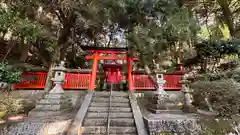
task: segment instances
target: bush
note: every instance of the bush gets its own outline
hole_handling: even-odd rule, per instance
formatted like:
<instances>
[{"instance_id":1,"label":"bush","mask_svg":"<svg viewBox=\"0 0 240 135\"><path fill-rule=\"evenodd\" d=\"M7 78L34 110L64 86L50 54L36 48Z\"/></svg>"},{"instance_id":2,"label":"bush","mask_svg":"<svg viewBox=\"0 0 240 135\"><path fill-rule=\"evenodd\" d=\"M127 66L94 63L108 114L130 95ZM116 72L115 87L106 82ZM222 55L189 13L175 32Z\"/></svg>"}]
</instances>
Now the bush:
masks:
<instances>
[{"instance_id":1,"label":"bush","mask_svg":"<svg viewBox=\"0 0 240 135\"><path fill-rule=\"evenodd\" d=\"M223 79L233 79L238 82L240 82L240 68L237 68L233 70L226 71L222 72L224 71L213 73L198 74L193 76L193 75L188 77L188 81L189 80L193 82L198 81L215 81Z\"/></svg>"},{"instance_id":2,"label":"bush","mask_svg":"<svg viewBox=\"0 0 240 135\"><path fill-rule=\"evenodd\" d=\"M10 97L6 97L4 98L0 101L1 105L1 111L7 112L5 113L8 115L9 115L21 113L23 112L23 107L19 104L21 104L19 101L14 99Z\"/></svg>"},{"instance_id":3,"label":"bush","mask_svg":"<svg viewBox=\"0 0 240 135\"><path fill-rule=\"evenodd\" d=\"M237 85L235 81L231 79L221 79L223 80L211 81L197 81L191 84L190 83L190 87L195 90L194 91L193 96L194 100L193 104L199 108L203 109L207 109L210 107L205 103L205 98L207 97L209 102L214 110L218 111L220 116L230 116L236 114L238 114L240 110L240 92Z\"/></svg>"},{"instance_id":4,"label":"bush","mask_svg":"<svg viewBox=\"0 0 240 135\"><path fill-rule=\"evenodd\" d=\"M16 70L11 66L5 63L0 63L0 82L3 82L11 84L16 83L17 83L21 80L20 79L21 72L20 72Z\"/></svg>"},{"instance_id":5,"label":"bush","mask_svg":"<svg viewBox=\"0 0 240 135\"><path fill-rule=\"evenodd\" d=\"M240 68L237 68L237 69L227 72L226 75L227 76L230 78L234 79L235 81L240 82Z\"/></svg>"},{"instance_id":6,"label":"bush","mask_svg":"<svg viewBox=\"0 0 240 135\"><path fill-rule=\"evenodd\" d=\"M204 119L200 120L199 124L200 124L202 128L201 127L203 134L204 135L230 135L229 133L235 133L236 131L236 127L238 127L238 125L239 121L230 119L214 119L216 120L210 119ZM239 130L238 128L237 130ZM235 134L231 134L233 135Z\"/></svg>"},{"instance_id":7,"label":"bush","mask_svg":"<svg viewBox=\"0 0 240 135\"><path fill-rule=\"evenodd\" d=\"M7 114L5 115L10 115L23 113L27 113L35 107L33 102L30 101L26 99L17 99L11 97L11 96L7 96L9 97L6 97L0 100L0 110L1 112L5 112Z\"/></svg>"}]
</instances>

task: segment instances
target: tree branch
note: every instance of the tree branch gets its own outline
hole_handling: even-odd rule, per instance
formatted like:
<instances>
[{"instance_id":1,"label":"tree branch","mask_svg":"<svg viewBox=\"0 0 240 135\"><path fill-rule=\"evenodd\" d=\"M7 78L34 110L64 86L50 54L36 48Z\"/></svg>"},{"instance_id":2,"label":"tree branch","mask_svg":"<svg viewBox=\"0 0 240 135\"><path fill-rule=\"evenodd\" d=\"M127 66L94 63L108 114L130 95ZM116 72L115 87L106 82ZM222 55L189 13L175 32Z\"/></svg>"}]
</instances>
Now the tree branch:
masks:
<instances>
[{"instance_id":1,"label":"tree branch","mask_svg":"<svg viewBox=\"0 0 240 135\"><path fill-rule=\"evenodd\" d=\"M57 11L55 11L55 13L57 16L60 22L63 23L63 21L59 12Z\"/></svg>"}]
</instances>

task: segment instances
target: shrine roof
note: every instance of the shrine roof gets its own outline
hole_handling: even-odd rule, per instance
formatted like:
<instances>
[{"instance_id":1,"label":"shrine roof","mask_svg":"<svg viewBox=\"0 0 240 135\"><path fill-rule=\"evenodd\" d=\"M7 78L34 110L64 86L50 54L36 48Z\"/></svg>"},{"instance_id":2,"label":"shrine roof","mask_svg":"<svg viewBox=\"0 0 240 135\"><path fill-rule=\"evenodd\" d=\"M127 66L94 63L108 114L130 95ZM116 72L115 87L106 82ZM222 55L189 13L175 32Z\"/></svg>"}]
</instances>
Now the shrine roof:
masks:
<instances>
[{"instance_id":1,"label":"shrine roof","mask_svg":"<svg viewBox=\"0 0 240 135\"><path fill-rule=\"evenodd\" d=\"M126 47L121 47L123 48L119 47L97 47L85 46L81 46L82 49L87 51L87 50L91 51L89 50L94 51L113 51L120 52L124 52L128 51L128 48Z\"/></svg>"}]
</instances>

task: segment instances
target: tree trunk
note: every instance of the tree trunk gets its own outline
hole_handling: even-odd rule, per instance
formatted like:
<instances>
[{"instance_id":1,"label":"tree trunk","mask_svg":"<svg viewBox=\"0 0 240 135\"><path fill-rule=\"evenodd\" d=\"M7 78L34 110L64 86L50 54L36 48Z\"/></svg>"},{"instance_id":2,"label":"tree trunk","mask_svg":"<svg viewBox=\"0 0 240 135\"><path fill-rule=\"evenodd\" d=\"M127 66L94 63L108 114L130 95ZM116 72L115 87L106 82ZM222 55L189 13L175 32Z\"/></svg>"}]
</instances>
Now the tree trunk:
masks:
<instances>
[{"instance_id":1,"label":"tree trunk","mask_svg":"<svg viewBox=\"0 0 240 135\"><path fill-rule=\"evenodd\" d=\"M236 34L235 33L233 18L232 13L229 7L228 0L218 0L218 2L222 10L222 12L224 17L224 21L227 25L230 32L230 34L232 37Z\"/></svg>"},{"instance_id":2,"label":"tree trunk","mask_svg":"<svg viewBox=\"0 0 240 135\"><path fill-rule=\"evenodd\" d=\"M52 62L49 68L47 76L46 84L44 90L44 92L49 92L51 90L52 86L52 80L51 80L53 77L53 70L52 69L55 65L56 64Z\"/></svg>"},{"instance_id":3,"label":"tree trunk","mask_svg":"<svg viewBox=\"0 0 240 135\"><path fill-rule=\"evenodd\" d=\"M7 58L11 51L14 47L16 44L12 42L14 41L11 39L9 43L10 43L10 46L7 52L4 56L2 60L3 63Z\"/></svg>"},{"instance_id":4,"label":"tree trunk","mask_svg":"<svg viewBox=\"0 0 240 135\"><path fill-rule=\"evenodd\" d=\"M154 72L152 72L148 65L145 61L144 56L140 56L140 59L143 65L144 69L144 70L148 75L149 78L153 81L155 89L159 88L158 87L156 77L154 76Z\"/></svg>"},{"instance_id":5,"label":"tree trunk","mask_svg":"<svg viewBox=\"0 0 240 135\"><path fill-rule=\"evenodd\" d=\"M20 60L21 62L25 62L28 56L28 53L31 47L31 45L29 44L24 44L21 52Z\"/></svg>"},{"instance_id":6,"label":"tree trunk","mask_svg":"<svg viewBox=\"0 0 240 135\"><path fill-rule=\"evenodd\" d=\"M211 104L210 103L208 99L208 96L204 98L205 101L207 106L208 106L209 111L213 112L214 111Z\"/></svg>"},{"instance_id":7,"label":"tree trunk","mask_svg":"<svg viewBox=\"0 0 240 135\"><path fill-rule=\"evenodd\" d=\"M48 72L46 83L44 90L44 92L49 92L51 90L52 86L52 80L51 80L53 77L54 72L53 72L52 68L56 66L59 60L60 56L60 48L56 48L55 51L52 56L52 59Z\"/></svg>"},{"instance_id":8,"label":"tree trunk","mask_svg":"<svg viewBox=\"0 0 240 135\"><path fill-rule=\"evenodd\" d=\"M201 67L200 72L202 73L206 73L207 69L207 66L208 62L207 58L204 58L201 62Z\"/></svg>"},{"instance_id":9,"label":"tree trunk","mask_svg":"<svg viewBox=\"0 0 240 135\"><path fill-rule=\"evenodd\" d=\"M144 65L144 70L148 75L149 77L153 82L155 89L158 89L157 81L155 76L153 74L148 66L149 65Z\"/></svg>"},{"instance_id":10,"label":"tree trunk","mask_svg":"<svg viewBox=\"0 0 240 135\"><path fill-rule=\"evenodd\" d=\"M64 54L65 54L63 50L62 49L66 47L67 47L68 44L66 44L71 33L71 29L73 25L74 25L76 20L76 16L75 15L73 11L69 17L70 18L65 18L63 14L62 18L63 16L63 22L62 20L63 26L60 30L58 39L57 43L57 47L55 48L54 52L51 57L51 65L48 72L48 76L46 82L45 88L44 91L46 92L50 91L52 86L52 82L51 80L53 76L53 72L52 69L56 64L60 62L61 58L64 58L60 56ZM59 11L62 13L64 13L61 10Z\"/></svg>"}]
</instances>

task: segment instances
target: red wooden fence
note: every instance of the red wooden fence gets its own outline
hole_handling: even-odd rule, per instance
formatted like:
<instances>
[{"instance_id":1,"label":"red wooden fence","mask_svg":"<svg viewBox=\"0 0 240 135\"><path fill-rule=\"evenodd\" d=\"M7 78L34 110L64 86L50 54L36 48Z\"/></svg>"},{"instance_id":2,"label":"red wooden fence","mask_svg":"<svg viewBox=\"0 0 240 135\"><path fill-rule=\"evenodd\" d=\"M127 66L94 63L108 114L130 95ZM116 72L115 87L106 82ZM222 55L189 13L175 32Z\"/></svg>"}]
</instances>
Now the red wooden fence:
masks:
<instances>
[{"instance_id":1,"label":"red wooden fence","mask_svg":"<svg viewBox=\"0 0 240 135\"><path fill-rule=\"evenodd\" d=\"M20 83L14 85L13 87L16 89L43 89L45 85L47 77L47 73L45 72L27 72L22 74Z\"/></svg>"},{"instance_id":2,"label":"red wooden fence","mask_svg":"<svg viewBox=\"0 0 240 135\"><path fill-rule=\"evenodd\" d=\"M149 77L147 76L149 75L141 74L134 74L133 77L134 89L137 90L153 90L155 89L153 83ZM164 80L166 80L166 82L163 86L164 89L167 90L181 90L181 84L179 83L181 79L182 75L183 74L165 74L164 76Z\"/></svg>"},{"instance_id":3,"label":"red wooden fence","mask_svg":"<svg viewBox=\"0 0 240 135\"><path fill-rule=\"evenodd\" d=\"M14 85L13 87L16 89L43 89L45 86L46 81L47 77L47 73L45 72L26 72L28 73L23 73L21 79L20 83ZM65 89L88 89L90 80L91 73L83 72L85 73L66 73L65 77L65 81L63 85L64 90ZM154 86L152 82L146 74L141 74L133 73L133 77L134 89L137 90L153 90ZM166 84L164 84L164 89L167 90L181 90L181 86L179 82L181 79L182 73L178 72L180 73L176 73L166 74L164 76L165 81L166 79Z\"/></svg>"},{"instance_id":4,"label":"red wooden fence","mask_svg":"<svg viewBox=\"0 0 240 135\"><path fill-rule=\"evenodd\" d=\"M89 85L90 79L91 74L89 73L83 73L85 74L81 73L82 74L74 73L66 73L65 78L66 81L65 82L63 85L63 88L66 89L88 89Z\"/></svg>"},{"instance_id":5,"label":"red wooden fence","mask_svg":"<svg viewBox=\"0 0 240 135\"><path fill-rule=\"evenodd\" d=\"M45 86L47 77L47 73L45 72L35 72L31 73L23 73L21 79L20 83L14 85L13 87L16 89L43 89ZM87 73L66 73L65 76L65 81L63 85L63 88L66 89L88 89L89 85L89 82L91 74ZM32 80L26 80L26 78L30 78Z\"/></svg>"}]
</instances>

